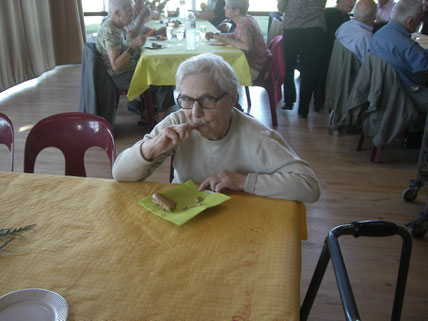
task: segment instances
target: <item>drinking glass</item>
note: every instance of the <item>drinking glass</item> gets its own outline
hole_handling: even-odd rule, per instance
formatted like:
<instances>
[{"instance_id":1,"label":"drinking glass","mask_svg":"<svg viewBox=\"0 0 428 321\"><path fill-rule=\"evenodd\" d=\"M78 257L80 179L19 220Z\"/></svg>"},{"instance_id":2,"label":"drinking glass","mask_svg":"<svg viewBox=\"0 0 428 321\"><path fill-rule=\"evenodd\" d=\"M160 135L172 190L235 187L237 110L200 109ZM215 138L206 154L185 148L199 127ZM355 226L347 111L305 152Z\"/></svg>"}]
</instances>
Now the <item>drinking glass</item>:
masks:
<instances>
[{"instance_id":1,"label":"drinking glass","mask_svg":"<svg viewBox=\"0 0 428 321\"><path fill-rule=\"evenodd\" d=\"M166 29L166 35L168 40L171 41L173 36L173 27L169 26Z\"/></svg>"},{"instance_id":2,"label":"drinking glass","mask_svg":"<svg viewBox=\"0 0 428 321\"><path fill-rule=\"evenodd\" d=\"M177 31L177 34L176 34L178 41L182 41L184 37L184 32L185 32L184 28L180 27L179 27Z\"/></svg>"},{"instance_id":3,"label":"drinking glass","mask_svg":"<svg viewBox=\"0 0 428 321\"><path fill-rule=\"evenodd\" d=\"M201 25L200 27L200 31L199 31L201 39L201 42L204 42L206 34L206 27L205 25Z\"/></svg>"}]
</instances>

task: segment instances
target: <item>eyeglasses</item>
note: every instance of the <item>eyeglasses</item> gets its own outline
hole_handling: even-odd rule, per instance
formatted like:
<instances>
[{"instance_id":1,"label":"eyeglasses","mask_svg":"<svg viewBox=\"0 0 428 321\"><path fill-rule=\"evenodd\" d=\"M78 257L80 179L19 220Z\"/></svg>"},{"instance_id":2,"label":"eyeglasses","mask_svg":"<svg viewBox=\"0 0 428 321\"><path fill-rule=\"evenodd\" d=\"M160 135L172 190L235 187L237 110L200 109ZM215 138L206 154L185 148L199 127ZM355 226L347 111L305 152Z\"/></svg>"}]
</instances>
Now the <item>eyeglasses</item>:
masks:
<instances>
[{"instance_id":1,"label":"eyeglasses","mask_svg":"<svg viewBox=\"0 0 428 321\"><path fill-rule=\"evenodd\" d=\"M217 102L227 95L227 91L221 95L221 96L217 98L207 95L201 97L197 99L193 98L183 95L182 97L181 93L177 98L177 102L180 107L184 109L192 109L194 105L195 101L197 101L199 105L202 109L212 109L216 108L216 106Z\"/></svg>"}]
</instances>

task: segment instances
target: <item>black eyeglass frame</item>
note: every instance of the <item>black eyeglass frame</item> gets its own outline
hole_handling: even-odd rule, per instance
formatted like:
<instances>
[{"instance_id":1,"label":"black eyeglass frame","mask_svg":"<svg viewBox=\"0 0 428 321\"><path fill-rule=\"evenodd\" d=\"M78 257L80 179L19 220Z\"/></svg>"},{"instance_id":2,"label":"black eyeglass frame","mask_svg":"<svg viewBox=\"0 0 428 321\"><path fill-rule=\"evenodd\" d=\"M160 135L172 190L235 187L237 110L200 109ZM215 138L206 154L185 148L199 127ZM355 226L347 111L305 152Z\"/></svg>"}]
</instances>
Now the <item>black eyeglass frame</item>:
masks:
<instances>
[{"instance_id":1,"label":"black eyeglass frame","mask_svg":"<svg viewBox=\"0 0 428 321\"><path fill-rule=\"evenodd\" d=\"M218 101L225 97L228 93L226 92L225 91L222 95L216 98L217 97L207 96L203 96L200 98L196 99L191 97L185 96L187 99L191 99L193 101L190 108L188 107L183 107L181 104L181 102L183 97L180 93L178 96L176 100L177 100L177 104L183 109L187 109L188 110L192 109L196 101L197 101L201 109L215 109ZM208 97L214 100L215 100L214 107L205 107L204 105L201 101L204 97Z\"/></svg>"}]
</instances>

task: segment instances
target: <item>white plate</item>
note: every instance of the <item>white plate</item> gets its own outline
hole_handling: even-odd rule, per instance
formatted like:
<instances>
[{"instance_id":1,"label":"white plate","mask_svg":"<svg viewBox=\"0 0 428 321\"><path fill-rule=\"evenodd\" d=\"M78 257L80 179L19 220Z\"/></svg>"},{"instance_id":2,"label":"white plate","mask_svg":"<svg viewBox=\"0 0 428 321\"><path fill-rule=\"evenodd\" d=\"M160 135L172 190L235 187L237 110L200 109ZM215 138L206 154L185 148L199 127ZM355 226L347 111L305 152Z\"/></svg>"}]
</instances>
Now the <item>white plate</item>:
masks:
<instances>
[{"instance_id":1,"label":"white plate","mask_svg":"<svg viewBox=\"0 0 428 321\"><path fill-rule=\"evenodd\" d=\"M68 313L68 306L64 298L58 294L49 290L39 289L25 289L9 293L0 297L0 321L66 321Z\"/></svg>"}]
</instances>

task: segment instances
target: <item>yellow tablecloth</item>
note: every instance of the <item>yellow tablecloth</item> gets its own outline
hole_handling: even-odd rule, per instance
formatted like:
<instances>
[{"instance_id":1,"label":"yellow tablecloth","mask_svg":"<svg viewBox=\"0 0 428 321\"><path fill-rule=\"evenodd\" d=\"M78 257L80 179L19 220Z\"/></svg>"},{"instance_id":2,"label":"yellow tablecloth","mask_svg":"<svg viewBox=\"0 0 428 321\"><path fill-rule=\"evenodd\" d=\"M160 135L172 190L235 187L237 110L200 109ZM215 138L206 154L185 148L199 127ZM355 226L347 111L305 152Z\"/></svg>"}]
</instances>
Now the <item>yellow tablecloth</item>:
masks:
<instances>
[{"instance_id":1,"label":"yellow tablecloth","mask_svg":"<svg viewBox=\"0 0 428 321\"><path fill-rule=\"evenodd\" d=\"M179 65L185 59L195 55L208 52L222 56L232 67L236 73L239 81L241 85L248 86L252 85L250 69L244 53L240 50L229 46L214 46L210 45L206 42L202 43L200 41L196 50L186 50L184 38L180 43L176 38L170 41L155 41L156 43L164 45L164 49L144 49L136 67L128 92L128 99L131 101L143 93L151 85L175 85L175 75ZM207 26L207 30L211 30L207 21L203 22L197 21L197 30L199 30L200 25L203 24ZM152 41L148 41L146 45L151 45ZM157 25L158 28L162 25Z\"/></svg>"},{"instance_id":2,"label":"yellow tablecloth","mask_svg":"<svg viewBox=\"0 0 428 321\"><path fill-rule=\"evenodd\" d=\"M157 191L168 189L172 185L146 182L120 183L113 180L0 172L0 217L1 227L15 227L37 223L34 231L25 232L24 238L16 238L0 251L0 266L1 272L0 295L23 288L44 288L60 293L69 303L69 321L78 321L201 320L299 320L299 293L301 254L301 238L306 237L305 208L302 203L277 200L237 193L230 194L231 200L206 211L182 226L177 226L150 213L138 204L138 200Z\"/></svg>"}]
</instances>

